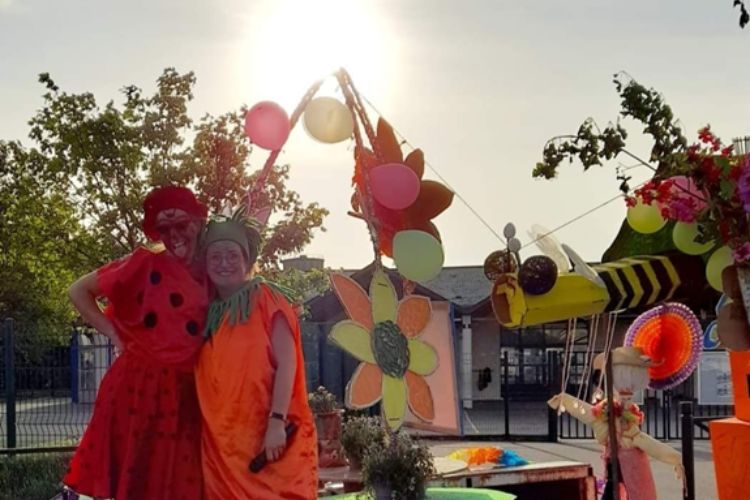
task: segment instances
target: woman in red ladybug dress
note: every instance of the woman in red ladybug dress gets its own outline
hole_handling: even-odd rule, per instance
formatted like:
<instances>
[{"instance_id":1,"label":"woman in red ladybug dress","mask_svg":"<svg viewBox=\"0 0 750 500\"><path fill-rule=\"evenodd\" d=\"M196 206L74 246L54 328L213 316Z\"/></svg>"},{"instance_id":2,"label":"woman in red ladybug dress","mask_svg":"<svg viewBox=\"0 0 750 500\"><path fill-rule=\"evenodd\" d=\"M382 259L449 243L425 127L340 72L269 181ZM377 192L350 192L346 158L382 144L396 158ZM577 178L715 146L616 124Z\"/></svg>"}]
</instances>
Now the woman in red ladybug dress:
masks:
<instances>
[{"instance_id":1,"label":"woman in red ladybug dress","mask_svg":"<svg viewBox=\"0 0 750 500\"><path fill-rule=\"evenodd\" d=\"M196 395L193 370L202 341L202 331L207 305L207 295L202 276L194 266L198 238L206 218L206 209L187 188L170 186L153 190L145 199L143 229L149 239L163 241L165 250L159 252L140 247L129 255L80 278L70 289L71 299L85 320L110 339L120 353L102 381L97 397L93 415L63 482L76 492L97 498L124 500L200 499L202 487L200 453L200 413ZM103 313L96 301L100 298L106 299L107 307Z\"/></svg>"}]
</instances>

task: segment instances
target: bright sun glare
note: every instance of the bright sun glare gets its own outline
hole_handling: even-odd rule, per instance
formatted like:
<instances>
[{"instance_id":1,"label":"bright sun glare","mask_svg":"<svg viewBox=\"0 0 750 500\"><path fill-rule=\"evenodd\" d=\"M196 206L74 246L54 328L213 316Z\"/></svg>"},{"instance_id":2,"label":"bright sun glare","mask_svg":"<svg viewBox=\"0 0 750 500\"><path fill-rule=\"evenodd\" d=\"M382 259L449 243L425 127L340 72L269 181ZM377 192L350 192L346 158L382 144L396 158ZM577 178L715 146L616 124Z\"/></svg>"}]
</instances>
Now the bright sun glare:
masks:
<instances>
[{"instance_id":1,"label":"bright sun glare","mask_svg":"<svg viewBox=\"0 0 750 500\"><path fill-rule=\"evenodd\" d=\"M389 55L395 54L395 47L388 46L386 34L381 31L375 4L361 0L277 0L263 3L263 7L254 11L252 18L252 31L246 38L250 45L247 49L249 74L248 81L254 89L262 94L257 100L268 99L276 100L290 111L311 84L342 66L349 71L355 83L377 92L387 89L387 76L393 69Z\"/></svg>"}]
</instances>

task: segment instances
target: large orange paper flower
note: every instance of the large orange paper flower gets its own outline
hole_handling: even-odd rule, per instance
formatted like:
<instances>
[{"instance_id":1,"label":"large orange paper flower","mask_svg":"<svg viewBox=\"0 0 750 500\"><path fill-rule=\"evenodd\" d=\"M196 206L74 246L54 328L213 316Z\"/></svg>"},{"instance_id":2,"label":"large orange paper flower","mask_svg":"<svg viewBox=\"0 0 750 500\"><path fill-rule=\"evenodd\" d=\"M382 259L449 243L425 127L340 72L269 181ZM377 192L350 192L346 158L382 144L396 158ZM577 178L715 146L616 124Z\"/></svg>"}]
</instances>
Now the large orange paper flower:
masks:
<instances>
[{"instance_id":1,"label":"large orange paper flower","mask_svg":"<svg viewBox=\"0 0 750 500\"><path fill-rule=\"evenodd\" d=\"M370 284L370 298L354 280L342 274L331 274L332 286L350 319L339 322L331 329L330 340L356 358L361 361L346 389L346 406L356 409L367 408L382 400L382 411L387 424L395 430L401 426L405 418L407 405L413 414L425 422L431 422L434 418L434 406L431 391L424 377L434 372L438 366L438 357L433 347L418 339L431 318L431 304L428 298L414 295L407 296L399 302L393 285L383 269L376 269Z\"/></svg>"},{"instance_id":2,"label":"large orange paper flower","mask_svg":"<svg viewBox=\"0 0 750 500\"><path fill-rule=\"evenodd\" d=\"M377 141L382 163L401 163L412 169L421 181L418 198L408 207L402 210L394 210L385 207L373 200L374 217L378 220L378 236L381 252L390 257L392 256L392 241L397 232L405 230L420 230L433 235L436 239L440 240L440 235L432 220L448 208L452 204L454 193L439 182L422 179L424 171L424 155L420 149L416 149L404 158L401 148L391 126L385 120L379 119L377 127ZM372 151L358 147L355 150L355 173L353 182L360 192L365 192L365 178L364 173L381 164ZM356 212L360 210L360 201L355 193L352 199L352 206Z\"/></svg>"}]
</instances>

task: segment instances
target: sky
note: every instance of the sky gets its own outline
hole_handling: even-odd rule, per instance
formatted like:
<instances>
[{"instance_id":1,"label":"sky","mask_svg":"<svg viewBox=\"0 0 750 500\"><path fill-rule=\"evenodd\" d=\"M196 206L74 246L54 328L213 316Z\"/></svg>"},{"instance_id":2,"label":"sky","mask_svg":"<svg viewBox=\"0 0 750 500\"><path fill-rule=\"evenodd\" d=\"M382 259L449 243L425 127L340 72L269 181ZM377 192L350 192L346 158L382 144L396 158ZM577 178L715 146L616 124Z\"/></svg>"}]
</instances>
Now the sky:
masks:
<instances>
[{"instance_id":1,"label":"sky","mask_svg":"<svg viewBox=\"0 0 750 500\"><path fill-rule=\"evenodd\" d=\"M706 123L726 141L749 134L750 30L740 30L730 1L666 0L571 0L565 1L457 0L140 0L99 2L91 0L0 0L0 139L19 139L29 146L27 121L43 103L37 74L48 71L59 86L69 92L92 91L100 103L121 101L119 89L131 83L151 92L164 67L196 72L197 82L189 112L195 120L207 113L216 115L264 100L274 100L291 112L308 87L337 68L345 66L362 95L413 145L422 149L429 164L425 178L442 178L460 197L435 221L441 233L448 266L481 264L487 254L505 246L464 203L462 199L499 235L507 222L514 222L525 245L532 223L554 229L619 194L614 168L618 162L584 173L578 164L563 165L556 181L533 180L531 172L548 138L573 132L589 116L602 126L618 118L619 103L611 75L623 70L643 84L661 91L690 138ZM328 267L359 268L373 260L364 223L348 216L353 161L351 143L320 144L296 127L279 159L291 165L290 185L307 202L316 201L331 211L325 222L327 232L319 232L304 253L324 257ZM589 261L598 261L617 233L626 211L619 199L554 233ZM649 145L636 123L625 121L631 151L648 158ZM268 153L256 148L248 168L259 169ZM644 167L630 170L636 182L650 177ZM337 95L330 79L321 92ZM524 257L540 252L533 246L523 249Z\"/></svg>"}]
</instances>

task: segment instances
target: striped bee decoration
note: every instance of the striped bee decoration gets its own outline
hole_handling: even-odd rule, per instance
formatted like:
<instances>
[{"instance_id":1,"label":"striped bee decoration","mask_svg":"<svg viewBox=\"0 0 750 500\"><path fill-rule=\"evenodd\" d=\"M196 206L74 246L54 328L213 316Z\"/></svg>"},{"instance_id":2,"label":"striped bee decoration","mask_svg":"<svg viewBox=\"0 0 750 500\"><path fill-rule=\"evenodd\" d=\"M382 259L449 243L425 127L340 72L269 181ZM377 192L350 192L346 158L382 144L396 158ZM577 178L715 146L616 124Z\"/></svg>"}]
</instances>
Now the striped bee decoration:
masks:
<instances>
[{"instance_id":1,"label":"striped bee decoration","mask_svg":"<svg viewBox=\"0 0 750 500\"><path fill-rule=\"evenodd\" d=\"M686 281L691 281L696 267L702 267L701 260L683 255L653 255L627 258L594 266L594 269L605 284L610 298L609 302L605 308L605 312L629 309L637 309L671 299Z\"/></svg>"}]
</instances>

